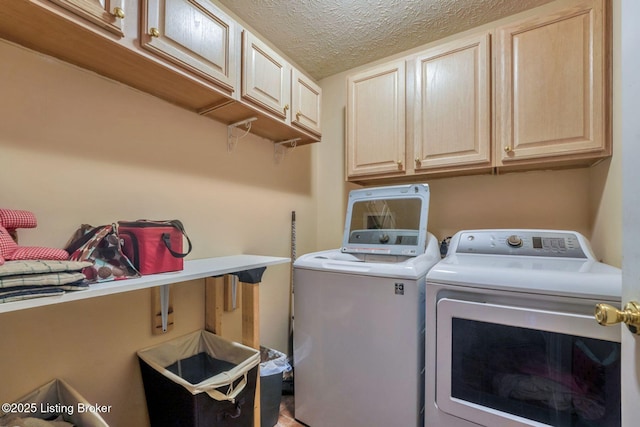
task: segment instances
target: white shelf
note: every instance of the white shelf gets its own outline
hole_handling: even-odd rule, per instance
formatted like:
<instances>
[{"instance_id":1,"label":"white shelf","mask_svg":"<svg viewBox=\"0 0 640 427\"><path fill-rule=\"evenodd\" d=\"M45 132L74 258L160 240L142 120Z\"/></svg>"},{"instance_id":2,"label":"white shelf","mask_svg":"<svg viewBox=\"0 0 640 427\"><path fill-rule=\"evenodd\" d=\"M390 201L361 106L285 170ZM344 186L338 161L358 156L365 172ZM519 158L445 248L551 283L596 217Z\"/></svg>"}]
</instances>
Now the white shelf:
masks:
<instances>
[{"instance_id":1,"label":"white shelf","mask_svg":"<svg viewBox=\"0 0 640 427\"><path fill-rule=\"evenodd\" d=\"M217 276L290 262L290 258L252 255L236 255L220 257L184 261L184 270L177 272L171 272L144 276L134 279L130 279L93 284L87 290L68 292L59 296L42 297L7 303L0 303L0 313L15 311L85 299L100 297L104 296L160 286L208 277Z\"/></svg>"}]
</instances>

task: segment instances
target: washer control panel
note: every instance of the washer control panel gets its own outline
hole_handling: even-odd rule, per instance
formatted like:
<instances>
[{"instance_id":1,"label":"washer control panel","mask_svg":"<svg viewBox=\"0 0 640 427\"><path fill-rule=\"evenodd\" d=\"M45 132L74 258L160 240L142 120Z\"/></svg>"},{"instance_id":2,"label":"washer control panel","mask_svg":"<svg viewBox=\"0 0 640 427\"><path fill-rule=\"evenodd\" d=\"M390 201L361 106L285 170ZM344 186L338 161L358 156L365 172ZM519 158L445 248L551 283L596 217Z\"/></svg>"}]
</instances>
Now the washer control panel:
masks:
<instances>
[{"instance_id":1,"label":"washer control panel","mask_svg":"<svg viewBox=\"0 0 640 427\"><path fill-rule=\"evenodd\" d=\"M535 256L581 258L587 259L591 249L582 247L588 244L582 236L575 232L532 230L476 230L459 232L455 243L455 253L503 255Z\"/></svg>"}]
</instances>

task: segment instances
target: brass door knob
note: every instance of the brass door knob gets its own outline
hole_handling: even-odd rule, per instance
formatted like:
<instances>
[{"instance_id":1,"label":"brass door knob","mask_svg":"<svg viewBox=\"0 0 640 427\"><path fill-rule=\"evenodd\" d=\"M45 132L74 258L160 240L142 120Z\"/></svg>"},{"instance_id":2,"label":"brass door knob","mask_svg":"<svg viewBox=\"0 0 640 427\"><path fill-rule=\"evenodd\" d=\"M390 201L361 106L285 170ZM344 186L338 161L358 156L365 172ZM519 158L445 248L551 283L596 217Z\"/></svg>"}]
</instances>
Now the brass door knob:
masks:
<instances>
[{"instance_id":1,"label":"brass door knob","mask_svg":"<svg viewBox=\"0 0 640 427\"><path fill-rule=\"evenodd\" d=\"M125 18L125 14L123 9L119 7L115 7L113 10L112 15L116 18L123 19Z\"/></svg>"},{"instance_id":2,"label":"brass door knob","mask_svg":"<svg viewBox=\"0 0 640 427\"><path fill-rule=\"evenodd\" d=\"M510 153L512 150L510 146L505 146L504 148L504 152L506 153Z\"/></svg>"},{"instance_id":3,"label":"brass door knob","mask_svg":"<svg viewBox=\"0 0 640 427\"><path fill-rule=\"evenodd\" d=\"M634 301L631 301L625 305L623 310L619 310L611 305L605 304L596 304L594 316L599 325L609 326L621 323L625 323L630 331L635 334L640 334L640 304Z\"/></svg>"},{"instance_id":4,"label":"brass door knob","mask_svg":"<svg viewBox=\"0 0 640 427\"><path fill-rule=\"evenodd\" d=\"M149 31L150 36L155 37L159 37L160 35L160 33L158 29L154 27L151 27Z\"/></svg>"},{"instance_id":5,"label":"brass door knob","mask_svg":"<svg viewBox=\"0 0 640 427\"><path fill-rule=\"evenodd\" d=\"M415 158L415 163L416 165L420 165L421 163L421 159L418 157Z\"/></svg>"},{"instance_id":6,"label":"brass door knob","mask_svg":"<svg viewBox=\"0 0 640 427\"><path fill-rule=\"evenodd\" d=\"M300 116L303 114L299 111L297 112L296 113L296 120L298 121L300 120Z\"/></svg>"},{"instance_id":7,"label":"brass door knob","mask_svg":"<svg viewBox=\"0 0 640 427\"><path fill-rule=\"evenodd\" d=\"M286 114L286 113L289 109L289 107L290 109L289 104L286 104L283 109L285 114Z\"/></svg>"},{"instance_id":8,"label":"brass door knob","mask_svg":"<svg viewBox=\"0 0 640 427\"><path fill-rule=\"evenodd\" d=\"M398 160L397 162L398 168L402 168L403 164L403 161L402 160Z\"/></svg>"}]
</instances>

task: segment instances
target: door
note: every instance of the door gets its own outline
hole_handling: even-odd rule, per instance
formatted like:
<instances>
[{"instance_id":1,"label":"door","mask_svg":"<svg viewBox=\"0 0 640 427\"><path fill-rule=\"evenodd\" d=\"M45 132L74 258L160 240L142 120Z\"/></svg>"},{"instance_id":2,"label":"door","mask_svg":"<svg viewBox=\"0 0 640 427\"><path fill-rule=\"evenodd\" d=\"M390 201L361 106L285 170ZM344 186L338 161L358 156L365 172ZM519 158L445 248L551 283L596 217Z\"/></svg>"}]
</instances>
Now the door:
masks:
<instances>
[{"instance_id":1,"label":"door","mask_svg":"<svg viewBox=\"0 0 640 427\"><path fill-rule=\"evenodd\" d=\"M242 35L243 40L242 75L242 98L256 105L269 112L276 118L286 123L290 123L291 75L291 66L273 50L258 38L246 30L243 30Z\"/></svg>"},{"instance_id":2,"label":"door","mask_svg":"<svg viewBox=\"0 0 640 427\"><path fill-rule=\"evenodd\" d=\"M624 303L632 300L640 302L640 247L636 244L640 239L640 194L638 187L640 180L640 172L637 163L640 158L640 123L637 118L640 107L640 58L637 54L637 48L640 44L640 32L636 23L640 15L640 3L635 0L622 0L621 5L621 54L622 140L622 163L623 183L622 187L623 207L623 258L622 262L623 274L622 278L623 286L622 299ZM634 336L622 325L622 418L624 426L636 425L640 417L640 352L640 336Z\"/></svg>"},{"instance_id":3,"label":"door","mask_svg":"<svg viewBox=\"0 0 640 427\"><path fill-rule=\"evenodd\" d=\"M609 12L603 0L580 0L553 14L531 18L499 28L497 32L496 71L496 161L498 166L549 158L582 158L603 156L610 153L606 126L607 108L607 37L605 32Z\"/></svg>"},{"instance_id":4,"label":"door","mask_svg":"<svg viewBox=\"0 0 640 427\"><path fill-rule=\"evenodd\" d=\"M125 17L125 0L50 0L64 8L85 19L121 37L124 36L123 27L123 20ZM130 5L128 6L131 8L135 7Z\"/></svg>"},{"instance_id":5,"label":"door","mask_svg":"<svg viewBox=\"0 0 640 427\"><path fill-rule=\"evenodd\" d=\"M555 298L553 302L537 300L531 294L526 300L502 296L503 302L497 303L488 295L461 298L443 293L445 296L437 301L437 350L436 393L438 407L441 411L483 426L520 427L525 426L620 426L620 330L616 328L595 328L589 305L576 310L575 303L565 306L567 299Z\"/></svg>"},{"instance_id":6,"label":"door","mask_svg":"<svg viewBox=\"0 0 640 427\"><path fill-rule=\"evenodd\" d=\"M347 77L347 114L346 153L348 177L367 176L374 176L378 174L404 174L406 130L405 117L405 60L399 60Z\"/></svg>"},{"instance_id":7,"label":"door","mask_svg":"<svg viewBox=\"0 0 640 427\"><path fill-rule=\"evenodd\" d=\"M416 118L414 157L416 171L444 167L452 168L473 165L479 166L491 164L490 141L490 69L489 34L485 33L478 36L454 41L421 53L416 59L416 84L414 105Z\"/></svg>"},{"instance_id":8,"label":"door","mask_svg":"<svg viewBox=\"0 0 640 427\"><path fill-rule=\"evenodd\" d=\"M172 62L178 66L213 82L230 95L235 91L237 77L235 64L236 56L235 42L236 38L235 22L208 0L144 0L142 4L143 13L140 38L142 47Z\"/></svg>"},{"instance_id":9,"label":"door","mask_svg":"<svg viewBox=\"0 0 640 427\"><path fill-rule=\"evenodd\" d=\"M292 118L291 123L320 136L321 132L320 118L321 116L321 88L299 71L294 68L292 72Z\"/></svg>"}]
</instances>

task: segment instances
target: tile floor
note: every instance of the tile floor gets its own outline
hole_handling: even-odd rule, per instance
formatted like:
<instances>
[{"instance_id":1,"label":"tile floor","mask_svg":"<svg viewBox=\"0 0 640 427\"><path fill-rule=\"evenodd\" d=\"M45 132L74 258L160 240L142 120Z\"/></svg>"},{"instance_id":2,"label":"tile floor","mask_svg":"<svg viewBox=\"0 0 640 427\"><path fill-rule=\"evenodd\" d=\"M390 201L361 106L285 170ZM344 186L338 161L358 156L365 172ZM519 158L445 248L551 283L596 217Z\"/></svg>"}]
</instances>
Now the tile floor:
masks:
<instances>
[{"instance_id":1,"label":"tile floor","mask_svg":"<svg viewBox=\"0 0 640 427\"><path fill-rule=\"evenodd\" d=\"M294 418L294 395L283 395L281 400L280 411L278 422L274 427L304 427L304 424L297 422Z\"/></svg>"}]
</instances>

